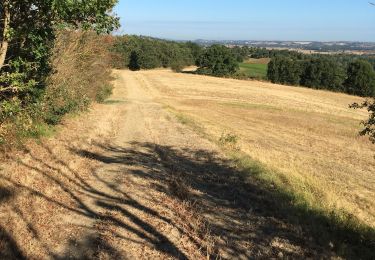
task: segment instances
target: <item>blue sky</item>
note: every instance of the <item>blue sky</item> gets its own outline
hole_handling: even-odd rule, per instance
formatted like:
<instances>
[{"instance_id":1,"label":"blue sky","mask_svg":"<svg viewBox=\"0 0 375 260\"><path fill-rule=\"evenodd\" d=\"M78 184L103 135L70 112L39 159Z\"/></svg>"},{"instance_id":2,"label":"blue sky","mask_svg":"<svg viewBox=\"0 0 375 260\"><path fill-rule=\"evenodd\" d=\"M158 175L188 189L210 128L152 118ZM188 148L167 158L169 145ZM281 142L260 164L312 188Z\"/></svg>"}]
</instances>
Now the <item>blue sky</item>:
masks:
<instances>
[{"instance_id":1,"label":"blue sky","mask_svg":"<svg viewBox=\"0 0 375 260\"><path fill-rule=\"evenodd\" d=\"M204 39L223 40L300 40L334 41L338 40L359 41L375 41L375 6L369 5L367 0L185 0L120 0L114 12L121 17L122 28L118 32L120 33L143 35L172 39L185 40Z\"/></svg>"}]
</instances>

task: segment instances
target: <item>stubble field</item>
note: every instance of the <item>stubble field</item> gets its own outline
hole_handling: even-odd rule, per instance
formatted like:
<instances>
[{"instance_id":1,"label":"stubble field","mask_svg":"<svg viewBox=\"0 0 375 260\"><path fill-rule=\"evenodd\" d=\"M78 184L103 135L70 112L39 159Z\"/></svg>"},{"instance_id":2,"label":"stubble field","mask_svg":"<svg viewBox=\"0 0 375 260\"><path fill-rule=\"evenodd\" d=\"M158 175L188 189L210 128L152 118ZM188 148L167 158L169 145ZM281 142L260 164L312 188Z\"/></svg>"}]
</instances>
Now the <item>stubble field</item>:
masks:
<instances>
[{"instance_id":1,"label":"stubble field","mask_svg":"<svg viewBox=\"0 0 375 260\"><path fill-rule=\"evenodd\" d=\"M183 123L189 124L214 141L224 136L234 136L238 141L234 146L271 171L270 178L281 183L285 188L301 196L310 204L330 210L342 211L355 216L368 225L375 226L375 158L375 147L367 138L359 136L360 122L367 117L366 111L349 109L349 104L362 101L362 98L337 93L285 86L255 81L244 81L174 73L164 70L141 72L138 75L140 81L169 108L175 112Z\"/></svg>"}]
</instances>

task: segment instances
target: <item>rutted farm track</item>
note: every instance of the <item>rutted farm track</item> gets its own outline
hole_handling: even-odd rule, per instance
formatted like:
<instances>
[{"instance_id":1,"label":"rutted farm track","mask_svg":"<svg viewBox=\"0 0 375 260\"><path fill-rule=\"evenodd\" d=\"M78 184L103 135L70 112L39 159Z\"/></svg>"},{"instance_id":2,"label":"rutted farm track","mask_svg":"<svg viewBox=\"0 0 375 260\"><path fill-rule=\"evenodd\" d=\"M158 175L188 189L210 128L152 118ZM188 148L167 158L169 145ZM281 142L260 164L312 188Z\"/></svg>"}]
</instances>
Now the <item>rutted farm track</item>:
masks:
<instances>
[{"instance_id":1,"label":"rutted farm track","mask_svg":"<svg viewBox=\"0 0 375 260\"><path fill-rule=\"evenodd\" d=\"M117 71L114 94L105 104L95 105L88 113L67 120L55 136L40 143L30 142L22 153L11 154L0 170L0 254L1 258L54 259L76 258L123 259L204 259L211 258L238 259L280 257L328 257L333 256L328 247L322 247L299 227L291 224L273 212L278 202L273 199L272 194L234 168L216 145L203 138L183 124L160 102L158 90L154 88L146 72Z\"/></svg>"}]
</instances>

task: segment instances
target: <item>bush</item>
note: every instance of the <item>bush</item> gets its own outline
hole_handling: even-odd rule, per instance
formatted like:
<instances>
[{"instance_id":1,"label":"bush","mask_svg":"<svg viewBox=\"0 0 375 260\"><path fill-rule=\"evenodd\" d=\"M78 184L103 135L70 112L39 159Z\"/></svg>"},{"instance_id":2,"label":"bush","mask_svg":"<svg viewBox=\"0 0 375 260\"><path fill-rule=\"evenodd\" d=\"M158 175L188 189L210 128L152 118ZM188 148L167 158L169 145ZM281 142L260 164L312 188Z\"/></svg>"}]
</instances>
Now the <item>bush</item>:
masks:
<instances>
[{"instance_id":1,"label":"bush","mask_svg":"<svg viewBox=\"0 0 375 260\"><path fill-rule=\"evenodd\" d=\"M290 57L278 56L272 58L268 66L267 77L271 82L292 85L299 85L301 80L301 76L303 68L302 63L295 60Z\"/></svg>"},{"instance_id":2,"label":"bush","mask_svg":"<svg viewBox=\"0 0 375 260\"><path fill-rule=\"evenodd\" d=\"M375 144L375 98L373 98L365 101L361 104L355 103L351 105L352 108L357 109L366 109L369 113L369 119L362 122L364 129L359 133L363 136L369 135L371 141Z\"/></svg>"},{"instance_id":3,"label":"bush","mask_svg":"<svg viewBox=\"0 0 375 260\"><path fill-rule=\"evenodd\" d=\"M132 51L130 57L129 65L128 66L130 70L134 71L138 71L142 68L141 67L139 63L139 56L137 52L136 51Z\"/></svg>"},{"instance_id":4,"label":"bush","mask_svg":"<svg viewBox=\"0 0 375 260\"><path fill-rule=\"evenodd\" d=\"M202 74L203 71L215 76L227 76L232 75L238 71L239 65L236 58L230 50L230 49L222 45L213 45L207 49L199 58L196 64L199 66L199 70Z\"/></svg>"},{"instance_id":5,"label":"bush","mask_svg":"<svg viewBox=\"0 0 375 260\"><path fill-rule=\"evenodd\" d=\"M109 36L100 36L93 32L64 31L57 32L56 40L53 48L51 52L52 56L50 60L50 64L53 69L51 74L47 77L45 89L39 94L37 99L21 99L16 96L0 102L0 142L10 147L22 142L22 139L26 137L37 137L44 134L49 125L55 125L61 122L63 116L71 112L85 110L91 102L96 100L101 102L111 94L112 87L110 83L111 77L110 54L108 50L111 43Z\"/></svg>"},{"instance_id":6,"label":"bush","mask_svg":"<svg viewBox=\"0 0 375 260\"><path fill-rule=\"evenodd\" d=\"M375 74L374 70L372 66L369 62L362 60L358 60L349 64L347 71L347 79L344 84L346 88L347 93L356 95L369 97L370 96L375 96Z\"/></svg>"},{"instance_id":7,"label":"bush","mask_svg":"<svg viewBox=\"0 0 375 260\"><path fill-rule=\"evenodd\" d=\"M43 125L43 121L58 122L60 116L72 110L87 106L90 100L94 99L97 91L96 83L101 84L102 79L97 79L96 75L108 74L106 70L96 69L101 61L102 49L105 44L98 38L92 38L93 33L81 34L77 31L92 29L99 33L107 33L115 29L119 24L118 18L111 16L110 10L115 6L117 0L99 0L94 3L89 1L44 1L2 0L0 4L0 44L1 48L0 61L0 129L0 142L10 144L17 142L18 137L27 136L27 132L34 132ZM63 28L69 31L64 35L56 29ZM104 44L93 49L94 41L98 45ZM89 71L93 69L94 73Z\"/></svg>"},{"instance_id":8,"label":"bush","mask_svg":"<svg viewBox=\"0 0 375 260\"><path fill-rule=\"evenodd\" d=\"M68 113L86 109L90 102L95 101L102 102L111 94L112 88L110 84L111 76L111 57L108 49L111 42L109 36L100 36L93 32L83 32L59 31L53 53L52 63L55 73L50 76L48 80L48 85L43 100L44 119L47 123L54 124L59 123L63 116Z\"/></svg>"},{"instance_id":9,"label":"bush","mask_svg":"<svg viewBox=\"0 0 375 260\"><path fill-rule=\"evenodd\" d=\"M100 87L96 96L96 101L99 103L103 103L106 99L112 95L113 86L109 85L104 85L101 89Z\"/></svg>"},{"instance_id":10,"label":"bush","mask_svg":"<svg viewBox=\"0 0 375 260\"><path fill-rule=\"evenodd\" d=\"M183 62L175 61L171 63L171 69L175 72L179 72L183 71L183 70L185 66L181 63Z\"/></svg>"}]
</instances>

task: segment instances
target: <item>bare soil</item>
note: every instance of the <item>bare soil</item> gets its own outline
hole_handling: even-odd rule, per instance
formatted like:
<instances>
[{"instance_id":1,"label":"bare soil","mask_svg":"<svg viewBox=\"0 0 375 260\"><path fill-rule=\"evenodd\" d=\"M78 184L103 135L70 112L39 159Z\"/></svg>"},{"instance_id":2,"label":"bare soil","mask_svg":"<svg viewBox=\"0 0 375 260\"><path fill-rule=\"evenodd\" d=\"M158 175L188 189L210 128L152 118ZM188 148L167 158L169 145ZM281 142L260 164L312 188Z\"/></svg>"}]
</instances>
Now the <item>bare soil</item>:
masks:
<instances>
[{"instance_id":1,"label":"bare soil","mask_svg":"<svg viewBox=\"0 0 375 260\"><path fill-rule=\"evenodd\" d=\"M2 162L0 172L0 258L5 259L211 259L288 258L339 258L333 251L333 245L323 245L306 233L302 227L290 223L277 213L278 203L269 191L234 167L216 145L203 138L176 119L162 103L161 85L156 89L154 82L146 79L154 77L157 73L117 71L114 95L104 104L95 104L88 113L66 120L54 137L37 142L31 141L26 145L24 151L10 153L7 160ZM196 79L190 75L182 75L183 79ZM171 72L161 72L168 77L174 77Z\"/></svg>"}]
</instances>

